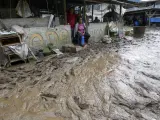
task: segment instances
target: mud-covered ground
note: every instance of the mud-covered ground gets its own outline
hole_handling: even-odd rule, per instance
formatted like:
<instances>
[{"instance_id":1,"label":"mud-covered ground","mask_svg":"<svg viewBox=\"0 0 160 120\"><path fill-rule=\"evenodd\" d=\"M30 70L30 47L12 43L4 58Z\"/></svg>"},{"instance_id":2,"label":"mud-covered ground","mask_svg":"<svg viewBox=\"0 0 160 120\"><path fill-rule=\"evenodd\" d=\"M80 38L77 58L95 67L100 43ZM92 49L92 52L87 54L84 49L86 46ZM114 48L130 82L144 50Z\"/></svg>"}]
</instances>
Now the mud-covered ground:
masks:
<instances>
[{"instance_id":1,"label":"mud-covered ground","mask_svg":"<svg viewBox=\"0 0 160 120\"><path fill-rule=\"evenodd\" d=\"M50 56L39 62L16 66L6 69L2 69L0 75L0 120L160 120L160 65L159 61L160 57L160 34L159 29L150 30L152 29L146 31L146 36L142 39L126 40L107 45L102 43L92 43L85 49L75 54L65 54L58 57Z\"/></svg>"}]
</instances>

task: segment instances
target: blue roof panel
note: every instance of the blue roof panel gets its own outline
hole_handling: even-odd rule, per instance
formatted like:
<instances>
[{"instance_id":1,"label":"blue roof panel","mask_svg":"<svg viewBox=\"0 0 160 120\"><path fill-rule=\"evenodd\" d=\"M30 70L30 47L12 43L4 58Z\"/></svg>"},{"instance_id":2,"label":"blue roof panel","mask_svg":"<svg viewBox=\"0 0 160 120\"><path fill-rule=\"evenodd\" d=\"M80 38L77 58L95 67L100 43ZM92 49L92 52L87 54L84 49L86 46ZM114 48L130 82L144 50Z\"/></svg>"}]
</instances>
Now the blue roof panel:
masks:
<instances>
[{"instance_id":1,"label":"blue roof panel","mask_svg":"<svg viewBox=\"0 0 160 120\"><path fill-rule=\"evenodd\" d=\"M127 0L129 1L136 2L140 2L142 0Z\"/></svg>"}]
</instances>

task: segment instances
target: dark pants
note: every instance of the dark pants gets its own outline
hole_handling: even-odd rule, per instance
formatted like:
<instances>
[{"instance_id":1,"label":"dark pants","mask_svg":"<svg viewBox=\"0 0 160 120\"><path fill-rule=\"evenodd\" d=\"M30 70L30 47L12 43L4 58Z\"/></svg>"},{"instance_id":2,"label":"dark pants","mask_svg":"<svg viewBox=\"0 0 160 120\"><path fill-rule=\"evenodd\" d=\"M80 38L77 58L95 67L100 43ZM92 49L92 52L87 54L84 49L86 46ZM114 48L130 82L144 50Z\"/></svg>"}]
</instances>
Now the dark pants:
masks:
<instances>
[{"instance_id":1,"label":"dark pants","mask_svg":"<svg viewBox=\"0 0 160 120\"><path fill-rule=\"evenodd\" d=\"M75 40L77 44L81 45L81 41L82 35L81 34L77 32ZM85 43L88 44L88 41L90 37L90 34L86 32L85 33L84 35Z\"/></svg>"},{"instance_id":2,"label":"dark pants","mask_svg":"<svg viewBox=\"0 0 160 120\"><path fill-rule=\"evenodd\" d=\"M74 28L71 28L71 37L73 40L74 34Z\"/></svg>"}]
</instances>

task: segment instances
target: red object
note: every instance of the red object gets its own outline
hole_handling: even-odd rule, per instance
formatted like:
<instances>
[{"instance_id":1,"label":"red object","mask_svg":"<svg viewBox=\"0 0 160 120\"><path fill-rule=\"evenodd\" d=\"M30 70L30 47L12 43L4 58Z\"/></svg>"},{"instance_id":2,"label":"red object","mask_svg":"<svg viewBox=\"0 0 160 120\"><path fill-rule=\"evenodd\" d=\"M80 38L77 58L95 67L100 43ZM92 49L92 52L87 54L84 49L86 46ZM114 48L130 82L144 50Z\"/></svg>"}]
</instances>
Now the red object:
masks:
<instances>
[{"instance_id":1,"label":"red object","mask_svg":"<svg viewBox=\"0 0 160 120\"><path fill-rule=\"evenodd\" d=\"M69 13L67 15L67 21L71 26L72 29L74 29L76 21L77 15Z\"/></svg>"}]
</instances>

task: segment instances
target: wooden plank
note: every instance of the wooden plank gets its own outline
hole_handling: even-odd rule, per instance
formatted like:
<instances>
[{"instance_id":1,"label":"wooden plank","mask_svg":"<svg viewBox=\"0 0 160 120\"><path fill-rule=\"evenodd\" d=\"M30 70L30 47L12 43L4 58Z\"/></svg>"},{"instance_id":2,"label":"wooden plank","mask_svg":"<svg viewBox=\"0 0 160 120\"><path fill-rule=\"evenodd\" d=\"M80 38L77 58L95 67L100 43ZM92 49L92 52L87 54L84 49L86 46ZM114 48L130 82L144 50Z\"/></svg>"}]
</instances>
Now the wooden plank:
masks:
<instances>
[{"instance_id":1,"label":"wooden plank","mask_svg":"<svg viewBox=\"0 0 160 120\"><path fill-rule=\"evenodd\" d=\"M65 21L65 25L67 25L67 15L66 11L67 13L66 4L66 0L63 0L64 10L64 15Z\"/></svg>"},{"instance_id":2,"label":"wooden plank","mask_svg":"<svg viewBox=\"0 0 160 120\"><path fill-rule=\"evenodd\" d=\"M92 5L92 23L94 20L93 16L94 12L94 5Z\"/></svg>"},{"instance_id":3,"label":"wooden plank","mask_svg":"<svg viewBox=\"0 0 160 120\"><path fill-rule=\"evenodd\" d=\"M15 37L20 38L17 36L0 36L0 40L2 40L12 38L17 38Z\"/></svg>"}]
</instances>

